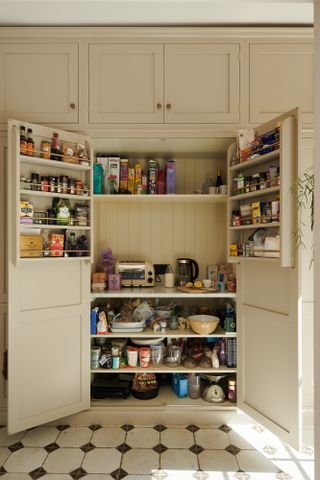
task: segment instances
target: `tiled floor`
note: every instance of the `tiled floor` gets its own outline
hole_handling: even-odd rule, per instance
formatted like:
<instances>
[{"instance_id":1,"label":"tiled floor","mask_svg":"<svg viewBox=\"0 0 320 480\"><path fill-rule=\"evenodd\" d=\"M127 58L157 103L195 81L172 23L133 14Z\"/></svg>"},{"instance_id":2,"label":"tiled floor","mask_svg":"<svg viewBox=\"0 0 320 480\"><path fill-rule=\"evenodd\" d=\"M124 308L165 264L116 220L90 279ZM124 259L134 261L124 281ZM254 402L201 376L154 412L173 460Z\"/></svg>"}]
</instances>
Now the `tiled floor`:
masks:
<instances>
[{"instance_id":1,"label":"tiled floor","mask_svg":"<svg viewBox=\"0 0 320 480\"><path fill-rule=\"evenodd\" d=\"M0 428L0 475L2 480L69 480L73 479L96 480L148 480L267 480L312 479L313 459L313 450L306 446L303 452L299 453L284 445L275 437L261 427L253 425L222 425L215 428L207 428L191 425L184 427L167 427L160 425L145 427L136 427L129 425L106 427L100 425L76 426L39 427L8 437L5 428Z\"/></svg>"}]
</instances>

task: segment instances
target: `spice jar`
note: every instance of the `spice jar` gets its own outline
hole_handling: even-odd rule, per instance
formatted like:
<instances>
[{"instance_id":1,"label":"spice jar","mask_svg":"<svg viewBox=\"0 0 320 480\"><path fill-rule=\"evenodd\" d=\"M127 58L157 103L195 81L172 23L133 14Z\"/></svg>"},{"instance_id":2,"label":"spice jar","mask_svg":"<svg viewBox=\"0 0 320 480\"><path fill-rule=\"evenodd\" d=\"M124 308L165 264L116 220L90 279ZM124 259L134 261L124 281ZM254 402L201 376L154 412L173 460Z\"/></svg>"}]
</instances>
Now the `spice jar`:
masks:
<instances>
[{"instance_id":1,"label":"spice jar","mask_svg":"<svg viewBox=\"0 0 320 480\"><path fill-rule=\"evenodd\" d=\"M71 178L70 178L68 182L68 186L69 194L74 195L75 193L75 180Z\"/></svg>"},{"instance_id":2,"label":"spice jar","mask_svg":"<svg viewBox=\"0 0 320 480\"><path fill-rule=\"evenodd\" d=\"M82 194L83 196L87 196L89 195L89 191L87 185L83 184L82 190Z\"/></svg>"},{"instance_id":3,"label":"spice jar","mask_svg":"<svg viewBox=\"0 0 320 480\"><path fill-rule=\"evenodd\" d=\"M39 174L35 173L32 173L31 176L31 190L36 191L41 191L41 187Z\"/></svg>"},{"instance_id":4,"label":"spice jar","mask_svg":"<svg viewBox=\"0 0 320 480\"><path fill-rule=\"evenodd\" d=\"M47 176L41 176L41 191L46 192L50 191L49 190L49 181Z\"/></svg>"},{"instance_id":5,"label":"spice jar","mask_svg":"<svg viewBox=\"0 0 320 480\"><path fill-rule=\"evenodd\" d=\"M63 194L67 194L68 192L68 177L66 176L62 176L61 178L60 176L62 187L62 192Z\"/></svg>"},{"instance_id":6,"label":"spice jar","mask_svg":"<svg viewBox=\"0 0 320 480\"><path fill-rule=\"evenodd\" d=\"M75 182L75 187L76 195L82 195L82 181L78 179Z\"/></svg>"},{"instance_id":7,"label":"spice jar","mask_svg":"<svg viewBox=\"0 0 320 480\"><path fill-rule=\"evenodd\" d=\"M47 221L48 225L52 225L56 224L56 222L55 217L56 219L55 211L52 209L48 209L47 212Z\"/></svg>"},{"instance_id":8,"label":"spice jar","mask_svg":"<svg viewBox=\"0 0 320 480\"><path fill-rule=\"evenodd\" d=\"M51 146L50 142L46 141L42 141L41 144L41 158L48 159L50 159L51 147Z\"/></svg>"},{"instance_id":9,"label":"spice jar","mask_svg":"<svg viewBox=\"0 0 320 480\"><path fill-rule=\"evenodd\" d=\"M49 176L49 190L51 193L55 193L56 189L56 177L53 176Z\"/></svg>"},{"instance_id":10,"label":"spice jar","mask_svg":"<svg viewBox=\"0 0 320 480\"><path fill-rule=\"evenodd\" d=\"M62 177L60 176L61 177L57 177L56 189L57 193L62 193Z\"/></svg>"},{"instance_id":11,"label":"spice jar","mask_svg":"<svg viewBox=\"0 0 320 480\"><path fill-rule=\"evenodd\" d=\"M25 189L27 190L31 190L32 188L31 184L31 180L30 178L26 180Z\"/></svg>"}]
</instances>

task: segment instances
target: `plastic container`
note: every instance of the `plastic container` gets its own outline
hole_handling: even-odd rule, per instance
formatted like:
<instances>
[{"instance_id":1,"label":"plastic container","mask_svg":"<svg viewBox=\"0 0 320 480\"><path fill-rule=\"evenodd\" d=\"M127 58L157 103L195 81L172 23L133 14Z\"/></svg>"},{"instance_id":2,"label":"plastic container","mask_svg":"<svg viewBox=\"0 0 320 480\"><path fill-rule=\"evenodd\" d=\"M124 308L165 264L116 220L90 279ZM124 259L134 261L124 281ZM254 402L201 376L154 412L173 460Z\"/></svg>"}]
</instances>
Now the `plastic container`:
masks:
<instances>
[{"instance_id":1,"label":"plastic container","mask_svg":"<svg viewBox=\"0 0 320 480\"><path fill-rule=\"evenodd\" d=\"M102 348L94 346L96 347L91 347L91 369L95 369L99 368L99 359L101 351L101 349Z\"/></svg>"},{"instance_id":2,"label":"plastic container","mask_svg":"<svg viewBox=\"0 0 320 480\"><path fill-rule=\"evenodd\" d=\"M200 398L201 394L201 378L200 374L190 373L188 377L188 393L190 398L192 399L196 399Z\"/></svg>"},{"instance_id":3,"label":"plastic container","mask_svg":"<svg viewBox=\"0 0 320 480\"><path fill-rule=\"evenodd\" d=\"M93 180L94 186L94 194L102 194L103 176L103 169L102 165L98 164L94 164L93 166L94 182Z\"/></svg>"}]
</instances>

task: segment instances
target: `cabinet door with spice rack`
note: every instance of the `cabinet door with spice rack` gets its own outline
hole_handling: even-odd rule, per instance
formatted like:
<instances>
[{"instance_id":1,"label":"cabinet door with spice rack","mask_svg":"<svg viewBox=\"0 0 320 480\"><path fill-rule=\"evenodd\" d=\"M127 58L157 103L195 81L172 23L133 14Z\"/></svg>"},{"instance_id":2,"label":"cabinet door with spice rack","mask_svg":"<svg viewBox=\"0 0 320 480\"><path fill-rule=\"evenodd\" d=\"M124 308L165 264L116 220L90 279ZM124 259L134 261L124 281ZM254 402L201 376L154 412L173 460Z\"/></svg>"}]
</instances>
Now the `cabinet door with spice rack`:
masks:
<instances>
[{"instance_id":1,"label":"cabinet door with spice rack","mask_svg":"<svg viewBox=\"0 0 320 480\"><path fill-rule=\"evenodd\" d=\"M6 176L6 166L7 144L7 139L3 138L0 138L0 206L1 204L0 213L0 303L7 303L7 280L6 257L6 246L7 242L6 233L6 212L5 208L6 200L7 187Z\"/></svg>"},{"instance_id":2,"label":"cabinet door with spice rack","mask_svg":"<svg viewBox=\"0 0 320 480\"><path fill-rule=\"evenodd\" d=\"M299 122L298 109L295 109L255 129L239 131L238 136L238 146L234 144L228 148L228 178L229 188L228 211L229 233L229 260L241 259L246 260L262 259L266 261L279 261L282 267L293 266L295 261L294 239L296 232L296 208L294 196L294 186L299 147L298 142Z\"/></svg>"},{"instance_id":3,"label":"cabinet door with spice rack","mask_svg":"<svg viewBox=\"0 0 320 480\"><path fill-rule=\"evenodd\" d=\"M9 139L8 162L8 335L8 428L11 433L77 412L89 406L89 370L82 359L89 354L88 347L87 321L89 314L89 287L91 252L92 178L91 172L92 150L89 139L81 135L28 123L12 120L8 124ZM24 130L28 132L26 141ZM75 211L73 222L71 215Z\"/></svg>"},{"instance_id":4,"label":"cabinet door with spice rack","mask_svg":"<svg viewBox=\"0 0 320 480\"><path fill-rule=\"evenodd\" d=\"M158 287L154 289L144 289L140 296L140 289L123 289L119 292L92 293L91 338L92 401L99 398L99 404L104 398L110 407L110 386L125 376L128 381L127 393L131 390L131 395L139 399L139 390L136 395L136 382L131 383L135 374L138 382L140 375L152 378L158 383L156 397L152 405L178 405L183 398L183 406L203 407L204 405L226 409L235 408L236 365L236 329L234 293L216 294L199 294L190 299L188 294L183 294L177 290ZM184 317L174 317L174 309L186 312L196 311L219 312L220 323L213 331L200 328L199 324L184 325ZM144 304L155 310L156 318L152 321L153 325L137 329L131 317L126 322L126 327L123 331L119 330L124 321L127 310L131 306L141 310ZM176 390L177 383L187 386L190 373L199 376L202 388L202 395L194 397L186 387L183 393ZM217 389L220 397L210 399L209 385L214 387L215 380L223 385ZM119 403L119 398L112 406L121 408L130 405L130 400ZM162 331L157 333L155 326L159 321L162 326ZM119 309L121 319L111 320ZM168 319L157 317L157 312L162 312ZM223 321L224 310L229 320ZM230 395L227 386L230 380ZM133 374L130 379L127 374Z\"/></svg>"},{"instance_id":5,"label":"cabinet door with spice rack","mask_svg":"<svg viewBox=\"0 0 320 480\"><path fill-rule=\"evenodd\" d=\"M54 124L76 124L79 120L78 108L79 94L78 85L79 81L78 64L78 44L74 43L20 43L0 44L0 123L6 124L9 118L17 118L21 120Z\"/></svg>"}]
</instances>

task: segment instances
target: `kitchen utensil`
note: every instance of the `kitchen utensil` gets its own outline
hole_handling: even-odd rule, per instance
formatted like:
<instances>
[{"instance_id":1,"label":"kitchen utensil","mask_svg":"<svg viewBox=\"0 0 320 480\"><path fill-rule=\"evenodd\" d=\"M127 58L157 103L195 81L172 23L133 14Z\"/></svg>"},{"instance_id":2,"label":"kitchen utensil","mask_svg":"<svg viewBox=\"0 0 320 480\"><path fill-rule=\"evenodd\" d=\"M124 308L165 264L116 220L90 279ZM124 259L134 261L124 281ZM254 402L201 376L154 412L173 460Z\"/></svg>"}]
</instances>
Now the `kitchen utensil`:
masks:
<instances>
[{"instance_id":1,"label":"kitchen utensil","mask_svg":"<svg viewBox=\"0 0 320 480\"><path fill-rule=\"evenodd\" d=\"M198 277L199 273L199 268L198 263L194 260L190 258L178 258L176 262L176 285L180 286L184 286L187 282L193 282Z\"/></svg>"},{"instance_id":2,"label":"kitchen utensil","mask_svg":"<svg viewBox=\"0 0 320 480\"><path fill-rule=\"evenodd\" d=\"M215 331L220 321L221 320L217 317L209 315L205 315L201 314L203 315L195 315L188 317L189 324L191 328L194 332L202 335L209 334L210 334Z\"/></svg>"}]
</instances>

